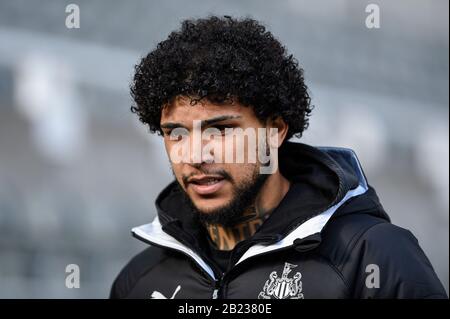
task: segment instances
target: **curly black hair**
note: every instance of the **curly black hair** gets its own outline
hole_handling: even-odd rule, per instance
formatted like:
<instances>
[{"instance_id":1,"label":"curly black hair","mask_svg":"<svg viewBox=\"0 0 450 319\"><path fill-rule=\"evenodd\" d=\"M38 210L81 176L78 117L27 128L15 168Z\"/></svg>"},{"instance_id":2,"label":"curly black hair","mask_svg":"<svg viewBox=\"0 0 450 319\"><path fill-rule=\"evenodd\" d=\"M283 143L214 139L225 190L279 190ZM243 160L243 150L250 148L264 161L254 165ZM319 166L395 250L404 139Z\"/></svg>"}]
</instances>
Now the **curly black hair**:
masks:
<instances>
[{"instance_id":1,"label":"curly black hair","mask_svg":"<svg viewBox=\"0 0 450 319\"><path fill-rule=\"evenodd\" d=\"M308 126L308 117L312 110L311 100L304 79L303 71L294 57L288 54L284 46L260 23L250 18L236 19L229 16L220 17L211 16L203 19L192 19L183 21L180 30L173 32L135 66L135 75L130 88L134 103L130 110L139 116L140 121L148 125L151 132L161 134L160 121L162 108L178 96L189 97L192 105L204 98L213 103L219 104L236 101L243 105L252 107L256 115L263 123L268 119L280 116L289 125L286 140L293 136L301 137L302 133Z\"/></svg>"}]
</instances>

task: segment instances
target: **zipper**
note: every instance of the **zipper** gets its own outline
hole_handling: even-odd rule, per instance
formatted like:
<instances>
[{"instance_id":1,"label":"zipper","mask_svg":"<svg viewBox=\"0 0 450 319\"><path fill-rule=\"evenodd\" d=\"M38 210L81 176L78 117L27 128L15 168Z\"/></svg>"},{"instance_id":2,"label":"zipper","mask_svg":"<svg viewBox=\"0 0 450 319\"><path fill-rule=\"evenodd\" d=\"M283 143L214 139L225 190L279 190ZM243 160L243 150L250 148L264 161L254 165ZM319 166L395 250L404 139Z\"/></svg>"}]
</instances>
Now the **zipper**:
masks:
<instances>
[{"instance_id":1,"label":"zipper","mask_svg":"<svg viewBox=\"0 0 450 319\"><path fill-rule=\"evenodd\" d=\"M220 291L223 287L223 282L224 284L223 278L225 277L226 273L224 274L222 274L218 280L217 278L214 282L214 288L212 296L212 299L219 299L220 295Z\"/></svg>"},{"instance_id":2,"label":"zipper","mask_svg":"<svg viewBox=\"0 0 450 319\"><path fill-rule=\"evenodd\" d=\"M217 280L215 281L215 285L212 296L212 299L218 299L218 297L219 291L221 287L220 282L221 281Z\"/></svg>"}]
</instances>

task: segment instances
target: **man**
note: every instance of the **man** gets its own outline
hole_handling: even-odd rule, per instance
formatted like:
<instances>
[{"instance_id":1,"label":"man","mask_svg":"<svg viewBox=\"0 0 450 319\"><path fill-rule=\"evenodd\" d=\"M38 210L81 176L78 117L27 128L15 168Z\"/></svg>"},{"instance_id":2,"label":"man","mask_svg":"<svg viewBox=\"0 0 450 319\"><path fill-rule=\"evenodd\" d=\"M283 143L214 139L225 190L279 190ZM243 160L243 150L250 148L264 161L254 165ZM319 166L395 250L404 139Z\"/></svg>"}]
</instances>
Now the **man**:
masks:
<instances>
[{"instance_id":1,"label":"man","mask_svg":"<svg viewBox=\"0 0 450 319\"><path fill-rule=\"evenodd\" d=\"M250 298L271 299L334 298L446 298L446 293L427 258L410 232L391 224L373 188L369 185L353 150L334 147L315 147L287 141L293 136L300 137L308 125L308 118L312 109L302 70L296 61L272 35L256 21L249 19L239 20L227 16L184 21L181 30L172 33L138 64L131 89L135 104L131 109L153 131L162 134L175 179L156 199L157 216L153 222L133 229L133 236L149 244L148 248L132 259L115 280L111 292L111 298Z\"/></svg>"}]
</instances>

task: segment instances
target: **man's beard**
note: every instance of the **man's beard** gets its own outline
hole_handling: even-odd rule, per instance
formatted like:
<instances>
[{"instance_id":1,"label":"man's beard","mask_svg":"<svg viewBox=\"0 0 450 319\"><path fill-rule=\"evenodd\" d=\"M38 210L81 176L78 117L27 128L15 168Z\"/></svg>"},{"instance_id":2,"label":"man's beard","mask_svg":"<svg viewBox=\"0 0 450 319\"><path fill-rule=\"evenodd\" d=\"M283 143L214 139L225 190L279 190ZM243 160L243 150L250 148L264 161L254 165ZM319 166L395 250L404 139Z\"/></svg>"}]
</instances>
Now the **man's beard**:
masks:
<instances>
[{"instance_id":1,"label":"man's beard","mask_svg":"<svg viewBox=\"0 0 450 319\"><path fill-rule=\"evenodd\" d=\"M183 195L185 204L189 207L194 216L197 220L205 225L220 225L228 227L238 224L246 220L248 216L244 216L244 212L246 212L254 206L256 198L269 175L267 174L260 174L258 169L255 169L250 179L244 181L237 185L226 172L214 172L215 174L219 173L220 175L224 176L226 180L232 183L233 187L233 195L230 202L220 207L213 210L203 211L197 208L194 203L184 189L183 189L176 178L177 183ZM248 218L255 215L251 214Z\"/></svg>"}]
</instances>

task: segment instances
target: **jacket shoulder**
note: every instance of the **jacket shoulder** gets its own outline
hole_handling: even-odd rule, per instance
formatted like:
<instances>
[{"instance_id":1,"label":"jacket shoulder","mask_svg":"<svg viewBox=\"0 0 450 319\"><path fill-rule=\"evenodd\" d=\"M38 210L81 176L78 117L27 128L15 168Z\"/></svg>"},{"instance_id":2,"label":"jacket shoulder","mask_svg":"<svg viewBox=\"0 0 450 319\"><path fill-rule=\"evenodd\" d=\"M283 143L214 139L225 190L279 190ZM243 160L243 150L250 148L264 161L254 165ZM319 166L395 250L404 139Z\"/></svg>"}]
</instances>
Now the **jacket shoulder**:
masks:
<instances>
[{"instance_id":1,"label":"jacket shoulder","mask_svg":"<svg viewBox=\"0 0 450 319\"><path fill-rule=\"evenodd\" d=\"M372 215L355 213L347 215L331 218L324 228L321 235L322 238L321 253L326 255L333 260L336 266L341 266L342 263L347 255L366 232L373 227L380 224L393 225L384 219Z\"/></svg>"},{"instance_id":2,"label":"jacket shoulder","mask_svg":"<svg viewBox=\"0 0 450 319\"><path fill-rule=\"evenodd\" d=\"M429 260L420 246L416 237L408 230L389 223L382 223L372 227L363 234L354 248L355 252L361 259L360 267L355 271L360 274L357 278L355 286L355 293L358 298L447 298L446 293ZM378 282L367 282L368 278L373 281L372 275L376 274Z\"/></svg>"},{"instance_id":3,"label":"jacket shoulder","mask_svg":"<svg viewBox=\"0 0 450 319\"><path fill-rule=\"evenodd\" d=\"M447 298L446 293L430 262L419 245L418 241L410 231L394 225L383 219L367 214L353 214L336 218L327 229L324 235L325 246L322 251L341 273L346 280L353 293L353 297L358 298Z\"/></svg>"},{"instance_id":4,"label":"jacket shoulder","mask_svg":"<svg viewBox=\"0 0 450 319\"><path fill-rule=\"evenodd\" d=\"M114 281L110 291L110 299L126 298L128 294L141 277L163 261L167 257L165 251L159 247L150 246L132 258L122 269Z\"/></svg>"}]
</instances>

